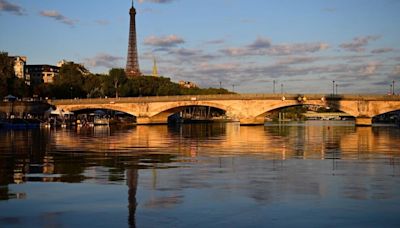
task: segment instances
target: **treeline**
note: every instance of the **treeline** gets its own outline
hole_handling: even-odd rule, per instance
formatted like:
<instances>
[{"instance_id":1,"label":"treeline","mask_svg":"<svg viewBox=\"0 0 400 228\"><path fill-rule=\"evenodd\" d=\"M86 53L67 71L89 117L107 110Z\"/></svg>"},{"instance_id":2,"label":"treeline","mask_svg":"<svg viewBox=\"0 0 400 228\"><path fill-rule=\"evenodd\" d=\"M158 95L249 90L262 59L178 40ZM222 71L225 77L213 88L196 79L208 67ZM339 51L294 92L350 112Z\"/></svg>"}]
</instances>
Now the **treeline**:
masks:
<instances>
[{"instance_id":1,"label":"treeline","mask_svg":"<svg viewBox=\"0 0 400 228\"><path fill-rule=\"evenodd\" d=\"M0 67L1 73L0 77L1 85L1 96L5 96L9 94L20 97L34 96L60 99L79 98L119 97L157 96L186 95L226 94L232 93L225 89L220 89L210 88L206 89L196 88L182 88L179 84L172 82L169 78L161 77L144 76L132 78L127 78L124 69L111 69L108 74L93 74L84 69L82 65L71 63L64 64L60 69L59 75L54 78L54 82L50 84L43 83L36 85L27 86L22 79L15 77L12 62L6 53L1 53Z\"/></svg>"},{"instance_id":2,"label":"treeline","mask_svg":"<svg viewBox=\"0 0 400 228\"><path fill-rule=\"evenodd\" d=\"M15 76L13 64L13 59L9 58L7 53L1 52L0 53L0 94L1 98L8 95L9 94L13 94L14 96L21 97L26 97L31 95L32 93L31 88L27 85L26 84L24 80L19 78Z\"/></svg>"}]
</instances>

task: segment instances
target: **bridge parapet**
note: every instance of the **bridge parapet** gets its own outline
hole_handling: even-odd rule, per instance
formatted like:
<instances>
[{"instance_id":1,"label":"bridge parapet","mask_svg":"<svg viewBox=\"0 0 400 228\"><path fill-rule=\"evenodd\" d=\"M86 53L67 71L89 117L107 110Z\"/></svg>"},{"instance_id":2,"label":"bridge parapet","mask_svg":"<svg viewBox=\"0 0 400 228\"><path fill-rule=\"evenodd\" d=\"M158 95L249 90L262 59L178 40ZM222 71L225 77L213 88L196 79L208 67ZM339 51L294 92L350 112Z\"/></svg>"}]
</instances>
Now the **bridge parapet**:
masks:
<instances>
[{"instance_id":1,"label":"bridge parapet","mask_svg":"<svg viewBox=\"0 0 400 228\"><path fill-rule=\"evenodd\" d=\"M321 94L229 94L225 95L221 94L222 95L193 95L171 96L161 96L143 97L99 98L77 99L69 99L53 100L49 100L49 103L54 105L61 104L75 104L79 103L88 104L92 104L119 103L127 103L160 102L183 101L191 101L195 100L199 101L214 100L281 100L284 96L284 99L289 100L295 100L301 97L306 97L307 99L316 100L323 98L327 100L352 100L375 101L400 101L400 95L383 95L361 94L345 94L341 95Z\"/></svg>"}]
</instances>

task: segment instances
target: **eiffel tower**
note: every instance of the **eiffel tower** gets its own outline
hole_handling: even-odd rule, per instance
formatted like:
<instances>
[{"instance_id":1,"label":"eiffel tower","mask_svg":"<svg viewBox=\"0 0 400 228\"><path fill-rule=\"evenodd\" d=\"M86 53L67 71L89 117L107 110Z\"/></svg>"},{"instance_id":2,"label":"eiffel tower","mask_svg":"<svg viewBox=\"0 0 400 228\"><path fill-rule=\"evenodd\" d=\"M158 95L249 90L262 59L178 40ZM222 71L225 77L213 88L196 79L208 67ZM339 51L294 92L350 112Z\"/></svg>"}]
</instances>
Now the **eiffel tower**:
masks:
<instances>
[{"instance_id":1,"label":"eiffel tower","mask_svg":"<svg viewBox=\"0 0 400 228\"><path fill-rule=\"evenodd\" d=\"M129 40L128 49L127 62L125 71L127 76L130 77L135 77L140 76L142 75L139 68L138 55L137 49L136 28L136 23L135 19L136 15L136 9L135 11L133 0L132 1L132 6L129 13L130 15L130 23Z\"/></svg>"}]
</instances>

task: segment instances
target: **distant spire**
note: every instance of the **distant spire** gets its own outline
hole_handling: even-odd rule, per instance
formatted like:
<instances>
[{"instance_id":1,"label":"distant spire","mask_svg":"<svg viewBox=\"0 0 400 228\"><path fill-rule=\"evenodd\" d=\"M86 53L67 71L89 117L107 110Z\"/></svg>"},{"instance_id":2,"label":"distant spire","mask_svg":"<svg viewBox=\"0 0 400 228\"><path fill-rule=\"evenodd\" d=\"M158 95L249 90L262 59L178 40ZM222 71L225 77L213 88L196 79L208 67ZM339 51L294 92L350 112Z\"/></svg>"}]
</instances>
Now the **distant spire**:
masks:
<instances>
[{"instance_id":1,"label":"distant spire","mask_svg":"<svg viewBox=\"0 0 400 228\"><path fill-rule=\"evenodd\" d=\"M132 0L132 9L134 6L134 0Z\"/></svg>"},{"instance_id":2,"label":"distant spire","mask_svg":"<svg viewBox=\"0 0 400 228\"><path fill-rule=\"evenodd\" d=\"M152 76L154 77L158 77L158 70L156 62L156 58L154 56L153 59L153 67Z\"/></svg>"}]
</instances>

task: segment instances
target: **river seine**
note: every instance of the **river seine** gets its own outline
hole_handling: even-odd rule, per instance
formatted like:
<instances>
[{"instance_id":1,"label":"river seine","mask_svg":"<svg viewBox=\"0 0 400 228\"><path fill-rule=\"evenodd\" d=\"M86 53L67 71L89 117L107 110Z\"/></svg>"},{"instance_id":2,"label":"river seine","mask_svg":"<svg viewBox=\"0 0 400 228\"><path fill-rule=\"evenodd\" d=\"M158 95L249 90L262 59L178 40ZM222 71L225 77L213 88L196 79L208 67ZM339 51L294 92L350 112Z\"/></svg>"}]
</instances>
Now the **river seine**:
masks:
<instances>
[{"instance_id":1,"label":"river seine","mask_svg":"<svg viewBox=\"0 0 400 228\"><path fill-rule=\"evenodd\" d=\"M240 126L234 123L224 124L204 124L169 126L137 126L129 128L98 127L75 129L48 129L21 131L0 131L0 227L400 227L400 128L391 126L357 127L345 122L321 122L316 121L282 126Z\"/></svg>"}]
</instances>

